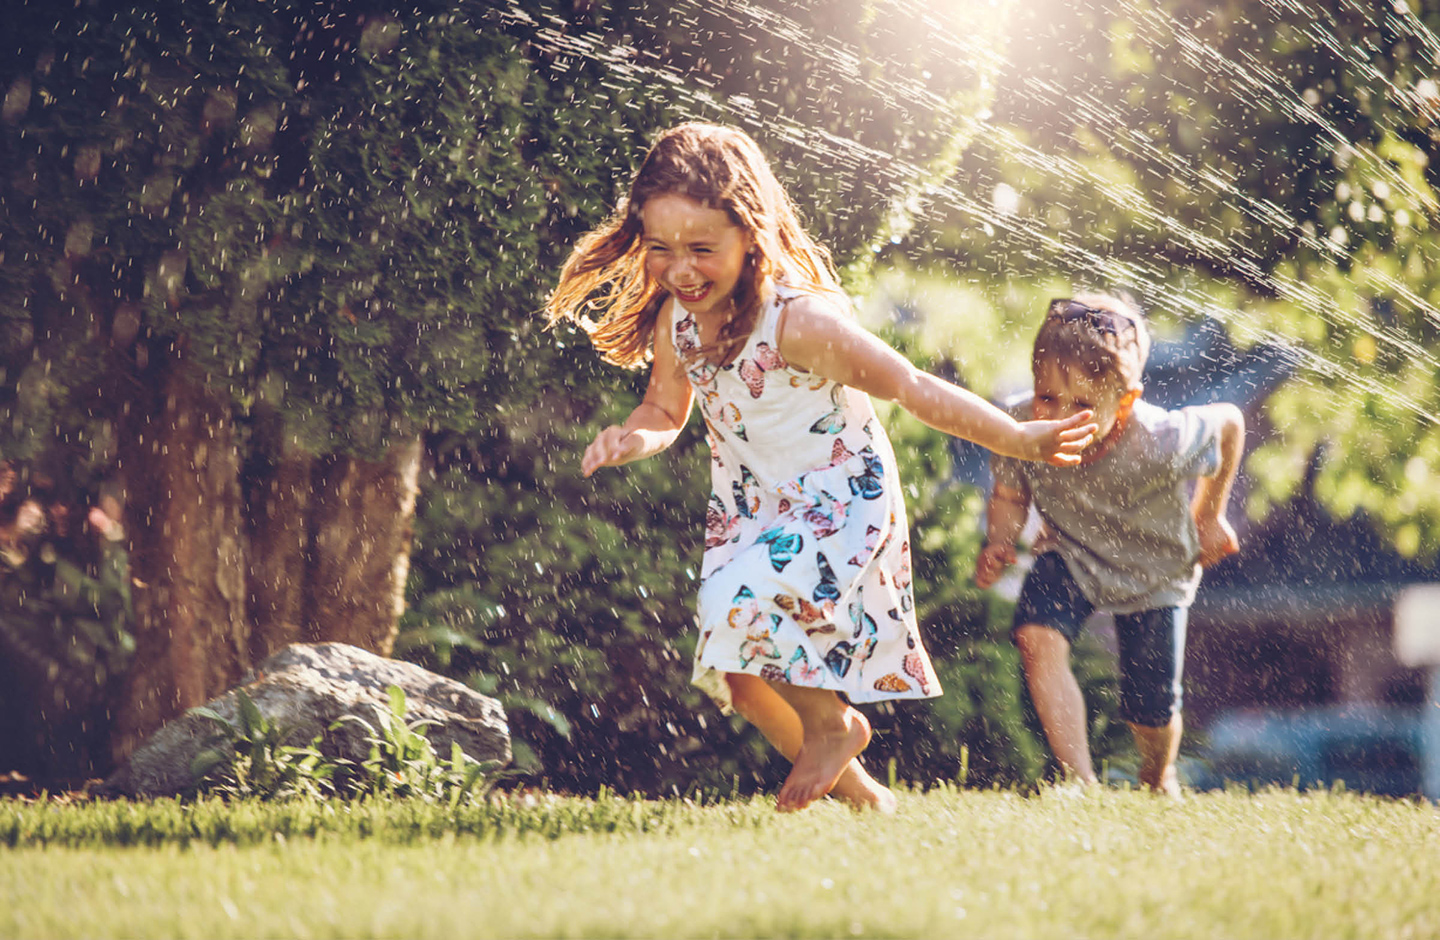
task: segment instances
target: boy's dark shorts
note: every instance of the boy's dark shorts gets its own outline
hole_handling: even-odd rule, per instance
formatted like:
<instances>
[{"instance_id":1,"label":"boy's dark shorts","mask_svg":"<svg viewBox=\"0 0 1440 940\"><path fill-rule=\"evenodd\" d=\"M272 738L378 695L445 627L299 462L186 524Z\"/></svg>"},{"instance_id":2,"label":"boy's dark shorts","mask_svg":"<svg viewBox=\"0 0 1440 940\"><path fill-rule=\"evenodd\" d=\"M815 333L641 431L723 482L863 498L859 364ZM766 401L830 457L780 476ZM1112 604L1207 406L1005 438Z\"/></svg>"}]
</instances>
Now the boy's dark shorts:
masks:
<instances>
[{"instance_id":1,"label":"boy's dark shorts","mask_svg":"<svg viewBox=\"0 0 1440 940\"><path fill-rule=\"evenodd\" d=\"M1182 707L1182 676L1188 609L1184 607L1168 607L1115 615L1121 689L1120 716L1127 722L1149 727L1165 726ZM1012 630L1029 623L1055 629L1073 645L1082 631L1083 625L1095 609L1082 593L1058 551L1040 554L1026 577L1015 612Z\"/></svg>"}]
</instances>

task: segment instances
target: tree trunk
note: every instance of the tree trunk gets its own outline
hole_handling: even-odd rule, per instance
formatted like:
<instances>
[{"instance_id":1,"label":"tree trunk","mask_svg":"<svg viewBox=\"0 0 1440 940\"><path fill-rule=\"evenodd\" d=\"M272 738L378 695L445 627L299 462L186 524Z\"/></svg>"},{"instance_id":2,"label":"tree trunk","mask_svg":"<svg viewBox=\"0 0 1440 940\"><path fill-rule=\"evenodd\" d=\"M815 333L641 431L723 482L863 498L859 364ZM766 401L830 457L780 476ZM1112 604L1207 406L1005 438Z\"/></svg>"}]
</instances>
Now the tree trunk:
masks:
<instances>
[{"instance_id":1,"label":"tree trunk","mask_svg":"<svg viewBox=\"0 0 1440 940\"><path fill-rule=\"evenodd\" d=\"M167 720L231 688L252 663L294 641L342 641L385 656L392 651L404 598L422 447L418 436L396 446L379 462L343 457L313 458L277 440L251 442L268 452L242 470L229 401L206 389L181 361L163 365L153 399L132 401L131 414L159 416L134 419L121 445L121 468L125 480L136 620L136 654L120 700L113 709L112 758L121 759Z\"/></svg>"},{"instance_id":2,"label":"tree trunk","mask_svg":"<svg viewBox=\"0 0 1440 940\"><path fill-rule=\"evenodd\" d=\"M422 445L418 436L395 445L381 461L370 463L347 457L330 457L317 467L311 510L313 536L305 638L312 641L342 641L385 656L392 651L404 602L404 589L409 565Z\"/></svg>"},{"instance_id":3,"label":"tree trunk","mask_svg":"<svg viewBox=\"0 0 1440 940\"><path fill-rule=\"evenodd\" d=\"M283 433L277 433L262 445L274 455L260 471L247 474L250 491L248 522L250 542L249 563L250 613L253 625L249 646L252 661L259 662L290 643L306 639L304 630L308 559L310 555L310 518L315 458L301 452Z\"/></svg>"},{"instance_id":4,"label":"tree trunk","mask_svg":"<svg viewBox=\"0 0 1440 940\"><path fill-rule=\"evenodd\" d=\"M183 361L171 360L160 367L159 395L150 401L155 407L136 413L138 420L122 442L121 469L125 477L136 622L136 654L116 714L112 752L123 756L168 718L227 689L249 664L239 462L229 404L205 388Z\"/></svg>"}]
</instances>

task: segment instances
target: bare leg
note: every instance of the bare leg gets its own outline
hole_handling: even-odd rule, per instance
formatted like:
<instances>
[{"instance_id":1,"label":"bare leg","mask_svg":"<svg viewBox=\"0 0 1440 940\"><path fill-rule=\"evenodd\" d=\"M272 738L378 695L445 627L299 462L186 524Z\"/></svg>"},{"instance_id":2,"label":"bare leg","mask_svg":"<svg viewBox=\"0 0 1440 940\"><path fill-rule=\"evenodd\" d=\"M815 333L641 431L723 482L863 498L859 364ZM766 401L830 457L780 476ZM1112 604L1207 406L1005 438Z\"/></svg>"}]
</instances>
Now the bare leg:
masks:
<instances>
[{"instance_id":1,"label":"bare leg","mask_svg":"<svg viewBox=\"0 0 1440 940\"><path fill-rule=\"evenodd\" d=\"M780 753L794 763L802 746L804 734L799 715L766 681L754 676L732 673L726 675L735 709L756 727ZM894 812L897 803L893 792L869 775L857 758L851 760L830 792L832 796L845 801L858 809L875 809L884 813Z\"/></svg>"},{"instance_id":2,"label":"bare leg","mask_svg":"<svg viewBox=\"0 0 1440 940\"><path fill-rule=\"evenodd\" d=\"M1098 783L1089 752L1083 695L1070 666L1070 642L1054 628L1029 623L1018 628L1015 634L1029 690L1048 742L1058 762L1068 771L1087 784Z\"/></svg>"},{"instance_id":3,"label":"bare leg","mask_svg":"<svg viewBox=\"0 0 1440 940\"><path fill-rule=\"evenodd\" d=\"M797 713L802 729L802 742L790 772L777 797L777 809L788 812L802 809L831 791L845 770L865 748L871 736L870 725L862 714L847 704L834 691L801 687L773 681L770 686Z\"/></svg>"},{"instance_id":4,"label":"bare leg","mask_svg":"<svg viewBox=\"0 0 1440 940\"><path fill-rule=\"evenodd\" d=\"M1168 724L1157 728L1130 723L1141 759L1139 782L1156 793L1179 798L1181 791L1176 763L1183 730L1183 721L1180 713L1176 712Z\"/></svg>"}]
</instances>

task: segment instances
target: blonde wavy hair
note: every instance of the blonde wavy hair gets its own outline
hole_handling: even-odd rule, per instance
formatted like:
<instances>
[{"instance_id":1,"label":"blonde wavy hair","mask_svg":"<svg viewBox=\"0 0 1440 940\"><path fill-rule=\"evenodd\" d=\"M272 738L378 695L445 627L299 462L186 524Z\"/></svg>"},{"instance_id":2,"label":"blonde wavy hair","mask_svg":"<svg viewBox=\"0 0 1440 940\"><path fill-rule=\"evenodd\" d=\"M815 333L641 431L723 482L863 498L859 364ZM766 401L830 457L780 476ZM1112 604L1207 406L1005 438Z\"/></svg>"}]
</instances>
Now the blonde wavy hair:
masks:
<instances>
[{"instance_id":1,"label":"blonde wavy hair","mask_svg":"<svg viewBox=\"0 0 1440 940\"><path fill-rule=\"evenodd\" d=\"M750 237L753 246L733 294L734 313L713 341L695 352L695 358L727 363L749 337L774 281L834 295L847 310L830 254L804 231L795 208L754 140L736 127L688 121L662 133L649 150L630 185L628 193L608 220L581 238L564 265L557 285L543 309L549 326L566 319L580 325L606 362L635 369L650 361L654 327L667 293L645 273L641 211L648 199L665 194L682 194L712 209L721 210Z\"/></svg>"}]
</instances>

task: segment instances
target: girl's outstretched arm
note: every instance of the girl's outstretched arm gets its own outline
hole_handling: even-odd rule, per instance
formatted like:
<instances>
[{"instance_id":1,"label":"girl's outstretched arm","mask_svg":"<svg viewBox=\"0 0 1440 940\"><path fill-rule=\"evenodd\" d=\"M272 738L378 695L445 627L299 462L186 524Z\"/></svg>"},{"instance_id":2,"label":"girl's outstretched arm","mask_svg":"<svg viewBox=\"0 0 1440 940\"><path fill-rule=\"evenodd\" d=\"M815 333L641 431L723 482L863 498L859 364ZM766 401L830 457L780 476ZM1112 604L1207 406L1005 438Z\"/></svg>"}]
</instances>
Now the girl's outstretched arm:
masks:
<instances>
[{"instance_id":1,"label":"girl's outstretched arm","mask_svg":"<svg viewBox=\"0 0 1440 940\"><path fill-rule=\"evenodd\" d=\"M672 300L667 300L655 326L654 355L647 391L640 405L634 409L623 425L612 425L601 431L587 447L582 458L582 473L587 477L603 466L617 466L654 455L670 446L686 423L693 401L693 391L669 337Z\"/></svg>"},{"instance_id":2,"label":"girl's outstretched arm","mask_svg":"<svg viewBox=\"0 0 1440 940\"><path fill-rule=\"evenodd\" d=\"M882 399L896 402L932 428L975 442L1001 455L1073 466L1097 429L1088 410L1061 421L1018 421L974 393L919 370L903 356L816 295L800 295L787 304L778 339L782 356L794 365Z\"/></svg>"}]
</instances>

